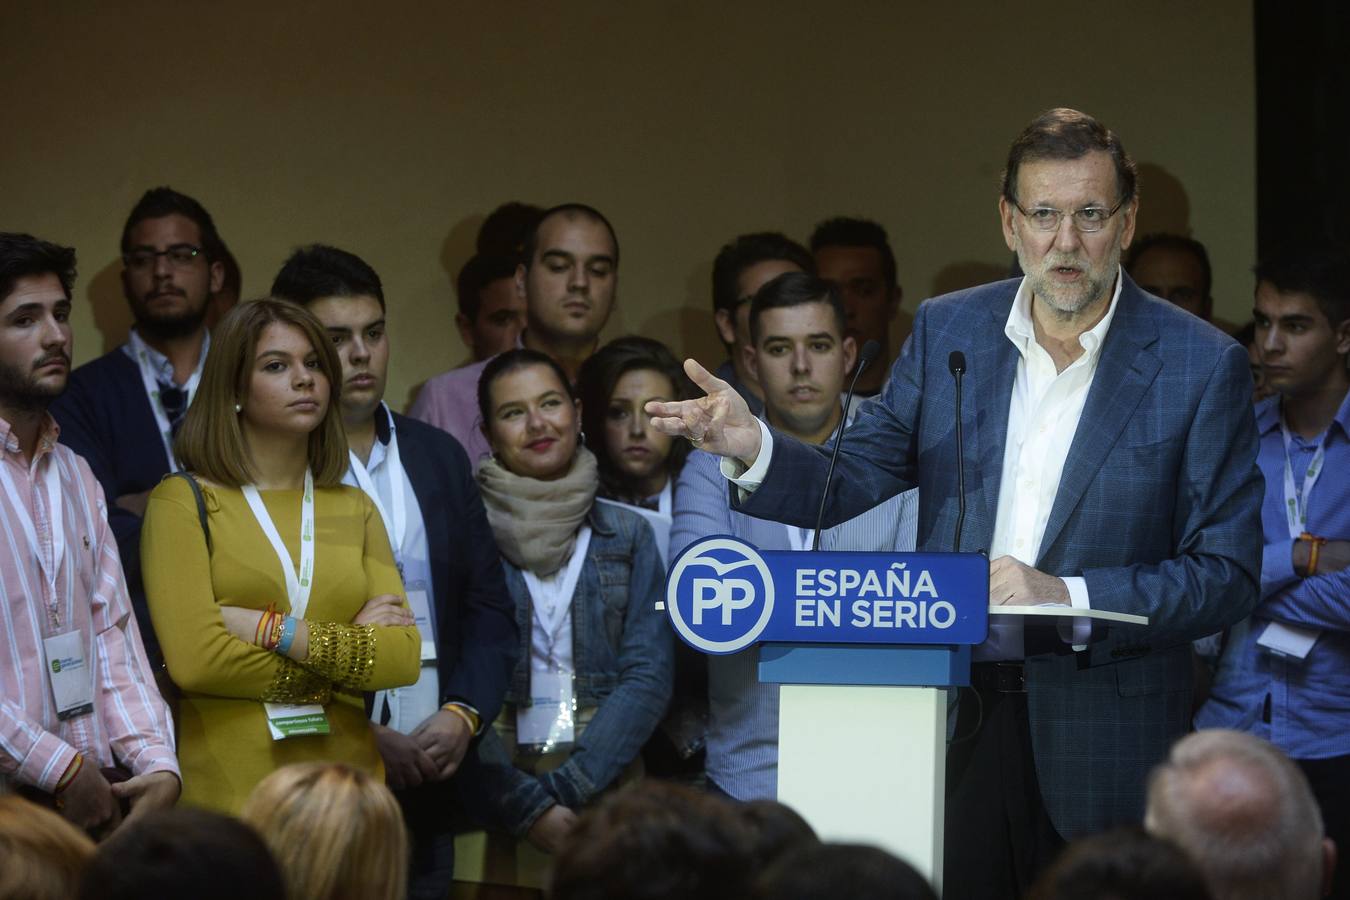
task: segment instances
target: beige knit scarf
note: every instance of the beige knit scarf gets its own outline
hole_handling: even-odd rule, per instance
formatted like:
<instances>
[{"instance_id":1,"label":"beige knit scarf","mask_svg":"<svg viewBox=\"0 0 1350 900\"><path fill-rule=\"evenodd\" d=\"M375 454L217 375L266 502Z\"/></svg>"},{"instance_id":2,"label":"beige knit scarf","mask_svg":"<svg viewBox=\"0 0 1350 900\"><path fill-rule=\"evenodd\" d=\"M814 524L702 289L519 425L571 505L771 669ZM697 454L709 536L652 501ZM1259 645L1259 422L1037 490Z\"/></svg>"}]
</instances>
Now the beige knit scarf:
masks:
<instances>
[{"instance_id":1,"label":"beige knit scarf","mask_svg":"<svg viewBox=\"0 0 1350 900\"><path fill-rule=\"evenodd\" d=\"M593 504L598 485L597 462L592 452L582 446L578 450L569 470L562 478L546 481L514 474L502 467L494 457L483 463L477 473L489 523L503 556L518 567L544 577L554 574L569 560L574 546L576 534Z\"/></svg>"}]
</instances>

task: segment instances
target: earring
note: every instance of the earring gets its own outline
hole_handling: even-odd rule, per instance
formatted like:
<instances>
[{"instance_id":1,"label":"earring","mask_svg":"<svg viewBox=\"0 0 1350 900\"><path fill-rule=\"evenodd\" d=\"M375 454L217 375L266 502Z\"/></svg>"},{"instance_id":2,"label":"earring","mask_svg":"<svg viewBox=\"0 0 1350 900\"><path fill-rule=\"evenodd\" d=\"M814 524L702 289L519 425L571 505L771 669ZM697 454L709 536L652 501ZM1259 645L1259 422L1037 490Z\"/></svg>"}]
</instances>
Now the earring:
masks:
<instances>
[{"instance_id":1,"label":"earring","mask_svg":"<svg viewBox=\"0 0 1350 900\"><path fill-rule=\"evenodd\" d=\"M242 411L242 405L237 402L234 406L234 410L236 414L241 413Z\"/></svg>"}]
</instances>

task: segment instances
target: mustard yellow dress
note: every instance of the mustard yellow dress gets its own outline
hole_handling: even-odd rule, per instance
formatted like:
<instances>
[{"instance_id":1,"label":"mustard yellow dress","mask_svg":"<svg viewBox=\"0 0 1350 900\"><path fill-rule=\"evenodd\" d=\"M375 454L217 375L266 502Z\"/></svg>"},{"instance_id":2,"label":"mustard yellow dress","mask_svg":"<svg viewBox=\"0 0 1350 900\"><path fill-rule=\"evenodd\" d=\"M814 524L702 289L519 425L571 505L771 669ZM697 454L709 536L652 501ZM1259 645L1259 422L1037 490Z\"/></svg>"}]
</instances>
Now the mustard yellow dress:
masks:
<instances>
[{"instance_id":1,"label":"mustard yellow dress","mask_svg":"<svg viewBox=\"0 0 1350 900\"><path fill-rule=\"evenodd\" d=\"M310 656L302 665L238 639L225 629L219 606L290 610L281 564L240 490L202 484L213 547L208 552L191 487L181 478L167 478L151 493L141 535L141 558L148 603L170 676L181 692L178 708L178 748L185 804L236 814L257 782L279 767L297 762L338 760L383 776L383 767L364 708L362 692L412 684L419 675L420 640L416 627L357 626L349 624L367 600L384 593L404 595L379 513L362 490L344 486L315 490L315 575L305 618L310 627ZM262 702L323 703L332 733L271 740ZM261 491L261 498L298 567L301 490Z\"/></svg>"}]
</instances>

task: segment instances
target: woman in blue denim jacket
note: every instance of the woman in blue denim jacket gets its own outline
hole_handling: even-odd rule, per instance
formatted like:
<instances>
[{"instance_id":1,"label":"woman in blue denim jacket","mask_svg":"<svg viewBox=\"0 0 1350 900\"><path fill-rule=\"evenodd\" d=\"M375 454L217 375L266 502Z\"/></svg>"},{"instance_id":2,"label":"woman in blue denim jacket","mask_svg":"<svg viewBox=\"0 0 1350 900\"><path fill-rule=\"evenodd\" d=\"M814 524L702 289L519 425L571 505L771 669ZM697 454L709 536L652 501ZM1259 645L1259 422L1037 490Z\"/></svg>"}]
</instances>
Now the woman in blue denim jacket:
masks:
<instances>
[{"instance_id":1,"label":"woman in blue denim jacket","mask_svg":"<svg viewBox=\"0 0 1350 900\"><path fill-rule=\"evenodd\" d=\"M494 454L477 473L491 525L503 555L508 588L515 601L523 646L502 715L480 742L474 806L491 810L492 824L551 850L576 820L573 812L634 767L641 749L665 713L671 690L673 649L670 627L655 605L664 595L664 569L649 525L634 512L594 502L598 481L595 457L580 444L580 408L562 371L548 356L522 348L498 356L484 369L478 388L483 427Z\"/></svg>"}]
</instances>

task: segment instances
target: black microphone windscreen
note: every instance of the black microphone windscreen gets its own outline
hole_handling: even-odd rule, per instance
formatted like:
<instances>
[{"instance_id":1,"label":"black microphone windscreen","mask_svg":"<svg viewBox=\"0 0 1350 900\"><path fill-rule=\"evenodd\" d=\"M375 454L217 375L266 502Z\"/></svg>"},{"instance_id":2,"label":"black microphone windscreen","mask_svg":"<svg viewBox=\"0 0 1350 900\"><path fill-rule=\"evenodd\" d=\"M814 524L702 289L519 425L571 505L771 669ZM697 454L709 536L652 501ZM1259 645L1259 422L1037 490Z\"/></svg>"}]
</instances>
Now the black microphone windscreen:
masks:
<instances>
[{"instance_id":1,"label":"black microphone windscreen","mask_svg":"<svg viewBox=\"0 0 1350 900\"><path fill-rule=\"evenodd\" d=\"M869 364L879 355L881 348L880 343L874 339L869 339L863 346L860 352L859 358L860 364Z\"/></svg>"},{"instance_id":2,"label":"black microphone windscreen","mask_svg":"<svg viewBox=\"0 0 1350 900\"><path fill-rule=\"evenodd\" d=\"M959 350L955 350L950 353L948 362L950 371L952 375L963 374L966 372L966 361L963 353Z\"/></svg>"}]
</instances>

